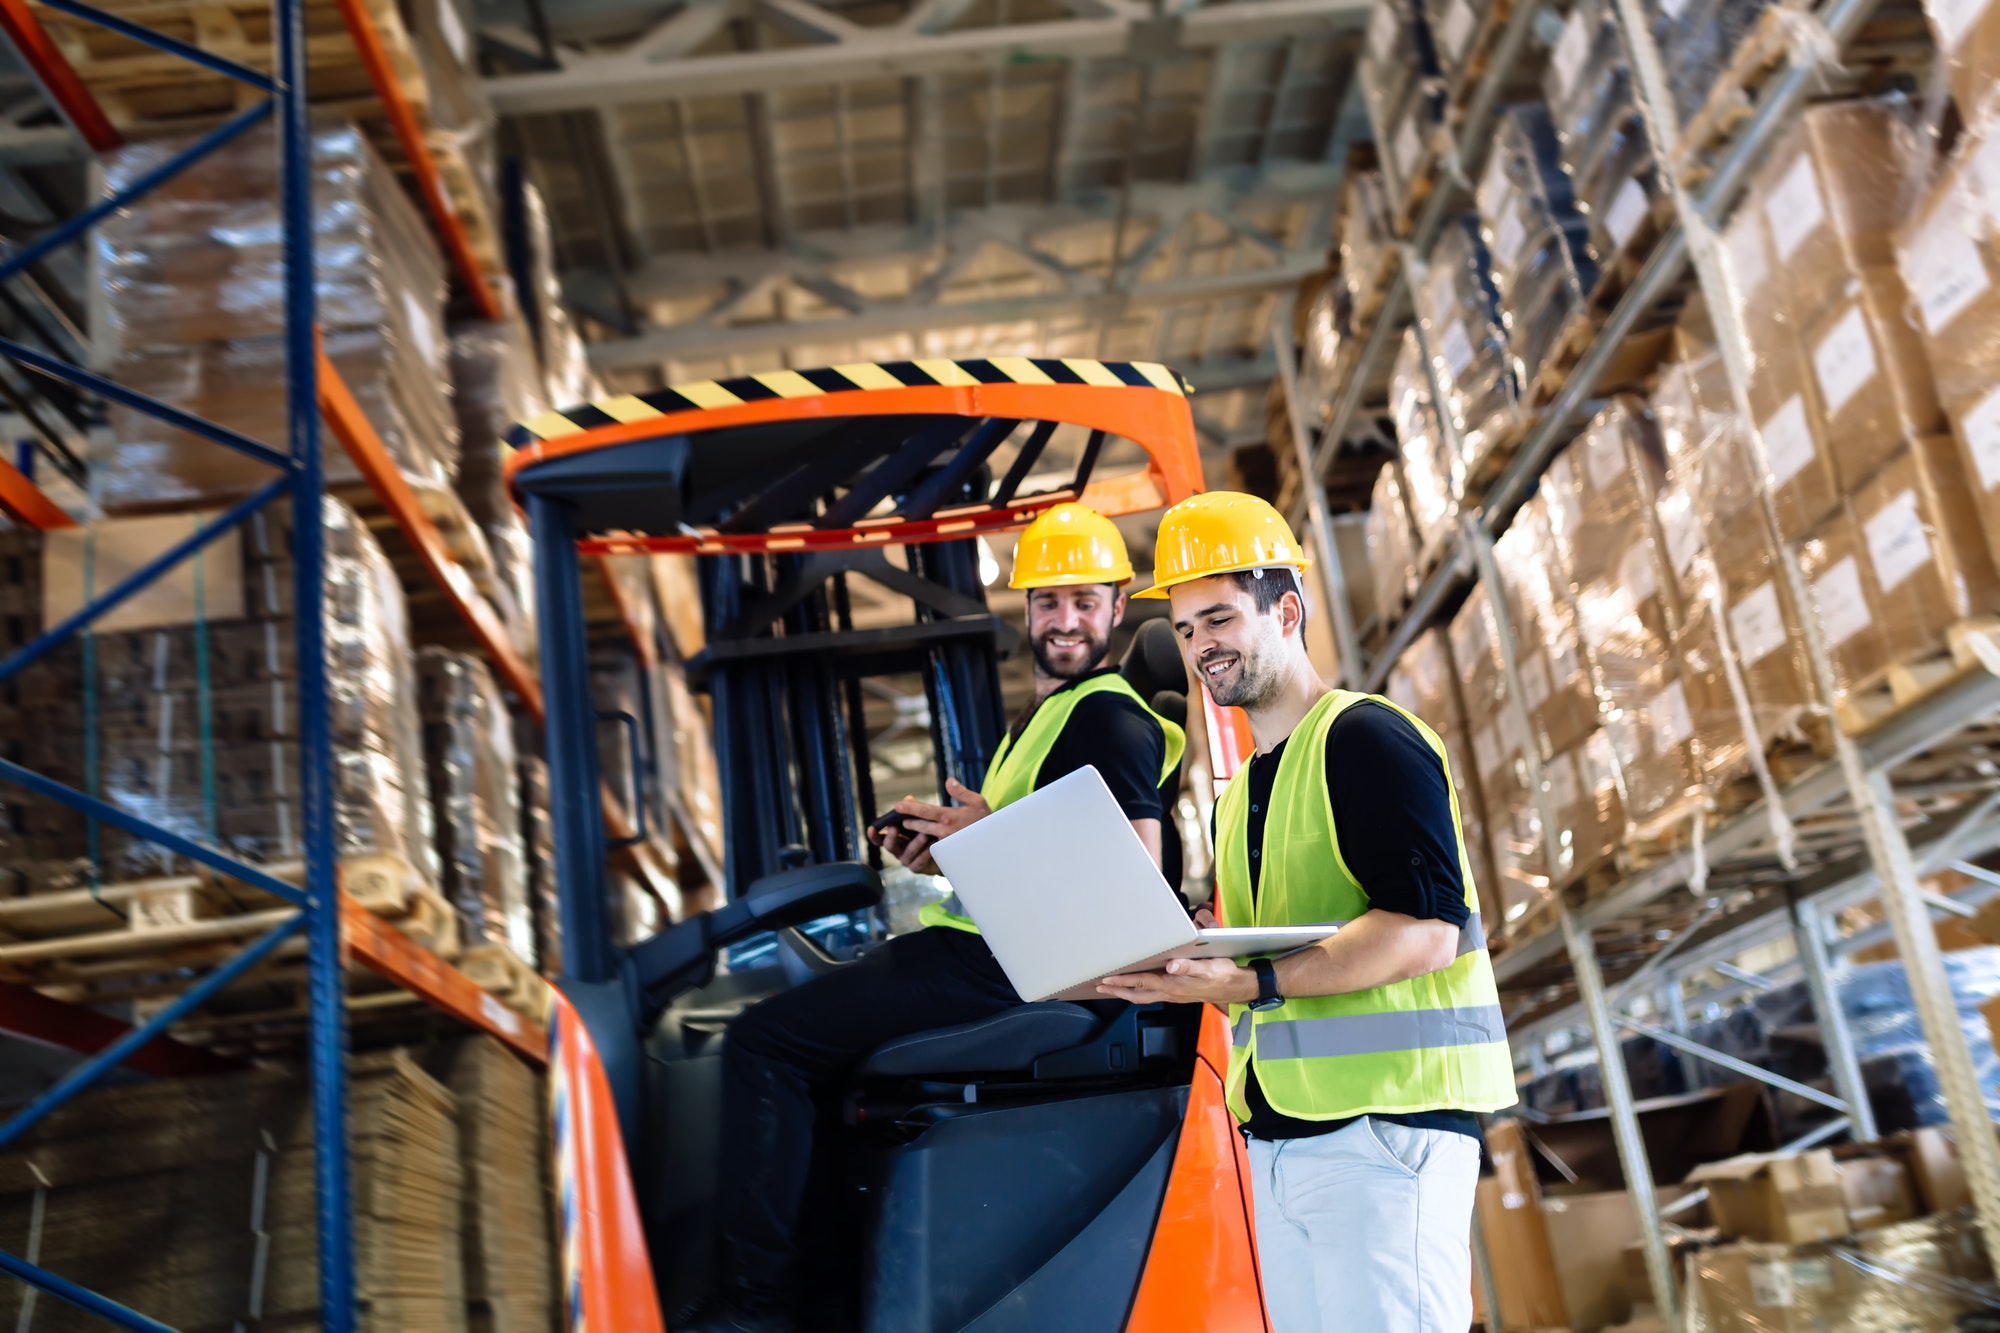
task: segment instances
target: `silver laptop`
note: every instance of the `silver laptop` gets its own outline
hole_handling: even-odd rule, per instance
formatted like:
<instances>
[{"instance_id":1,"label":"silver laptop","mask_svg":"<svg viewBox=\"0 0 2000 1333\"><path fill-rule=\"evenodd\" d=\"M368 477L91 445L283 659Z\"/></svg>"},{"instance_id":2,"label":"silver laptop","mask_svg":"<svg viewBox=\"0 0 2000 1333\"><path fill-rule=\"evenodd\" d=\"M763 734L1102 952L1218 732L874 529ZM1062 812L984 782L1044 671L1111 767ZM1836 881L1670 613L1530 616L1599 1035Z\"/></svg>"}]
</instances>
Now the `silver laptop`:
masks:
<instances>
[{"instance_id":1,"label":"silver laptop","mask_svg":"<svg viewBox=\"0 0 2000 1333\"><path fill-rule=\"evenodd\" d=\"M1255 928L1197 928L1094 767L1085 766L936 843L932 853L966 911L977 924L1011 982L1024 1000L1104 998L1095 990L1097 979L1113 973L1159 970L1174 957L1244 957L1288 952L1328 937L1338 929L1334 924Z\"/></svg>"}]
</instances>

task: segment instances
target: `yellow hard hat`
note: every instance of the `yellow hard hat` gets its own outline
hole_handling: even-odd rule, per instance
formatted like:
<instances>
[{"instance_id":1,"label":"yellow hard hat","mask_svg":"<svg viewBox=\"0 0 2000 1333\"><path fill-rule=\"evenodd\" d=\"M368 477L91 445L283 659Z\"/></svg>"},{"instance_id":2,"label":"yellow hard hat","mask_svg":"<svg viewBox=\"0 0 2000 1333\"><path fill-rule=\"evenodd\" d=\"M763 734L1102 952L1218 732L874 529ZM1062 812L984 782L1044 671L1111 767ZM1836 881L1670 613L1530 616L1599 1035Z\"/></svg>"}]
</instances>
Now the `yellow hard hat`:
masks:
<instances>
[{"instance_id":1,"label":"yellow hard hat","mask_svg":"<svg viewBox=\"0 0 2000 1333\"><path fill-rule=\"evenodd\" d=\"M1190 497L1169 509L1161 520L1155 554L1154 586L1132 595L1139 598L1165 598L1173 585L1226 573L1282 566L1302 572L1311 564L1285 519L1266 501L1247 494L1215 490Z\"/></svg>"},{"instance_id":2,"label":"yellow hard hat","mask_svg":"<svg viewBox=\"0 0 2000 1333\"><path fill-rule=\"evenodd\" d=\"M1018 589L1098 584L1124 584L1134 577L1126 545L1115 524L1096 511L1078 502L1061 503L1035 519L1023 532L1018 541L1009 586Z\"/></svg>"}]
</instances>

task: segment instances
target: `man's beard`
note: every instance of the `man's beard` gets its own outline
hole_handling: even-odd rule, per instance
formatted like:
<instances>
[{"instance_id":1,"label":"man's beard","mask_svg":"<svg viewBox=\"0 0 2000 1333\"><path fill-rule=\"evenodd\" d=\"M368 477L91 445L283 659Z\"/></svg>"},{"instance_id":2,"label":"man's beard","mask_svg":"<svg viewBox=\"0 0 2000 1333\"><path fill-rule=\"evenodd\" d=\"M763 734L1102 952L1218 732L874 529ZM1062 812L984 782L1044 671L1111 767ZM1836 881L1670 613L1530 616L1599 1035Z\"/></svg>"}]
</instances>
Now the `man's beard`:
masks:
<instances>
[{"instance_id":1,"label":"man's beard","mask_svg":"<svg viewBox=\"0 0 2000 1333\"><path fill-rule=\"evenodd\" d=\"M1090 630L1068 632L1084 640L1083 648L1076 656L1082 665L1061 668L1053 661L1047 641L1060 631L1049 630L1033 639L1031 647L1038 668L1043 675L1057 680L1074 681L1087 675L1101 665L1108 652L1109 645L1108 638L1099 638Z\"/></svg>"},{"instance_id":2,"label":"man's beard","mask_svg":"<svg viewBox=\"0 0 2000 1333\"><path fill-rule=\"evenodd\" d=\"M1251 709L1263 704L1282 685L1279 673L1268 668L1262 653L1253 648L1238 652L1218 649L1211 650L1197 666L1196 674L1218 705ZM1218 658L1234 655L1237 663L1218 680L1208 677L1207 668Z\"/></svg>"}]
</instances>

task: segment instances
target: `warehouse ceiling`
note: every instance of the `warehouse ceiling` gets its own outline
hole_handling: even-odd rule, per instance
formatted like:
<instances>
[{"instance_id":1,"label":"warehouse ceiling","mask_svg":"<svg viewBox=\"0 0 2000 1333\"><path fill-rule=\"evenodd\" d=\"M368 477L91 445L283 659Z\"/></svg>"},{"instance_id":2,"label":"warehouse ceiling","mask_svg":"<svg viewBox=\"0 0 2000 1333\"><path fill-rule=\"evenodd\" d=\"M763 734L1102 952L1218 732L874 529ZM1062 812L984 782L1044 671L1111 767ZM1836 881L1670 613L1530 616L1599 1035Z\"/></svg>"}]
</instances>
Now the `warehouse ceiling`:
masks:
<instances>
[{"instance_id":1,"label":"warehouse ceiling","mask_svg":"<svg viewBox=\"0 0 2000 1333\"><path fill-rule=\"evenodd\" d=\"M594 367L614 390L839 362L992 355L1071 356L1167 361L1191 379L1212 478L1228 445L1262 439L1270 320L1302 277L1324 265L1345 144L1366 132L1349 86L1366 0L1258 0L1152 7L1129 0L706 0L674 7L593 0L481 0L476 9L490 65L520 70L488 78L507 150L520 156L549 204L564 289L592 326Z\"/></svg>"}]
</instances>

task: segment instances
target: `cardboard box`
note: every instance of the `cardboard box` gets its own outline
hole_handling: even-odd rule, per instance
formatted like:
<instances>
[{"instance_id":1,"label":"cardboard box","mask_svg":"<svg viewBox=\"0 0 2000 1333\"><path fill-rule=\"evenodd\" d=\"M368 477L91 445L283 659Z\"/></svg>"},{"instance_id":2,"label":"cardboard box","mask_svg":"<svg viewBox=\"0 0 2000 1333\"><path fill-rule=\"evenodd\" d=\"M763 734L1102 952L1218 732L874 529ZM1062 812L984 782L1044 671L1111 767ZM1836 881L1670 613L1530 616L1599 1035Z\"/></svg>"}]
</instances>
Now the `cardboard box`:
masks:
<instances>
[{"instance_id":1,"label":"cardboard box","mask_svg":"<svg viewBox=\"0 0 2000 1333\"><path fill-rule=\"evenodd\" d=\"M1844 504L1798 547L1800 566L1813 597L1813 608L1823 639L1830 651L1838 690L1843 697L1878 680L1892 659L1876 582L1868 573L1868 549L1849 505Z\"/></svg>"},{"instance_id":2,"label":"cardboard box","mask_svg":"<svg viewBox=\"0 0 2000 1333\"><path fill-rule=\"evenodd\" d=\"M1476 1199L1479 1221L1493 1274L1503 1327L1509 1332L1561 1328L1568 1323L1529 1148L1517 1123L1500 1119L1486 1127L1486 1149L1493 1166L1493 1175L1480 1179Z\"/></svg>"},{"instance_id":3,"label":"cardboard box","mask_svg":"<svg viewBox=\"0 0 2000 1333\"><path fill-rule=\"evenodd\" d=\"M1966 123L1975 124L1992 118L1994 111L1994 83L2000 76L2000 7L1989 0L1971 0L1967 3L1954 3L1950 0L1928 0L1924 6L1936 44L1949 69L1952 94Z\"/></svg>"},{"instance_id":4,"label":"cardboard box","mask_svg":"<svg viewBox=\"0 0 2000 1333\"><path fill-rule=\"evenodd\" d=\"M1861 1232L1909 1221L1920 1215L1909 1171L1901 1162L1887 1156L1867 1156L1835 1161L1839 1183L1851 1230Z\"/></svg>"},{"instance_id":5,"label":"cardboard box","mask_svg":"<svg viewBox=\"0 0 2000 1333\"><path fill-rule=\"evenodd\" d=\"M1866 269L1893 263L1893 231L1909 213L1926 158L1922 143L1904 115L1884 102L1827 102L1808 108L1761 174L1754 205L1760 209L1770 244L1771 282L1786 308L1803 326L1840 295L1850 277Z\"/></svg>"},{"instance_id":6,"label":"cardboard box","mask_svg":"<svg viewBox=\"0 0 2000 1333\"><path fill-rule=\"evenodd\" d=\"M1729 679L1729 670L1717 632L1714 611L1705 598L1693 604L1687 624L1674 643L1674 658L1694 732L1694 753L1701 780L1709 790L1720 791L1749 772L1749 747L1754 741L1754 729L1747 731Z\"/></svg>"},{"instance_id":7,"label":"cardboard box","mask_svg":"<svg viewBox=\"0 0 2000 1333\"><path fill-rule=\"evenodd\" d=\"M1753 507L1709 529L1710 545L1723 588L1729 631L1759 737L1766 742L1795 731L1816 700L1803 651L1799 614L1779 566L1777 544L1761 512Z\"/></svg>"},{"instance_id":8,"label":"cardboard box","mask_svg":"<svg viewBox=\"0 0 2000 1333\"><path fill-rule=\"evenodd\" d=\"M1793 1245L1844 1236L1850 1231L1839 1174L1831 1152L1821 1149L1789 1155L1749 1154L1699 1166L1686 1177L1686 1183L1709 1188L1708 1209L1719 1231L1728 1238Z\"/></svg>"},{"instance_id":9,"label":"cardboard box","mask_svg":"<svg viewBox=\"0 0 2000 1333\"><path fill-rule=\"evenodd\" d=\"M1944 647L1947 628L1964 619L2000 609L2000 580L1953 446L1945 437L1927 436L1904 449L1854 494L1852 506L1865 555L1864 568L1880 613L1888 651L1893 659L1903 660Z\"/></svg>"},{"instance_id":10,"label":"cardboard box","mask_svg":"<svg viewBox=\"0 0 2000 1333\"><path fill-rule=\"evenodd\" d=\"M1884 464L1900 445L1942 428L1942 414L1921 339L1906 317L1909 295L1896 269L1878 266L1859 273L1821 313L1804 326L1804 345L1812 372L1809 377L1810 397L1820 419L1820 432L1844 491L1849 493Z\"/></svg>"},{"instance_id":11,"label":"cardboard box","mask_svg":"<svg viewBox=\"0 0 2000 1333\"><path fill-rule=\"evenodd\" d=\"M1991 178L2000 147L1993 125L1966 133L1937 182L1896 238L1898 267L1910 296L1906 317L1920 330L1940 399L1961 401L1976 397L2000 380L2000 236L1995 235L1995 220L1983 181Z\"/></svg>"},{"instance_id":12,"label":"cardboard box","mask_svg":"<svg viewBox=\"0 0 2000 1333\"><path fill-rule=\"evenodd\" d=\"M1761 441L1781 533L1790 541L1804 536L1835 508L1842 493L1810 380L1813 373L1795 332L1787 326L1752 316L1747 331L1759 355L1746 391L1757 433Z\"/></svg>"},{"instance_id":13,"label":"cardboard box","mask_svg":"<svg viewBox=\"0 0 2000 1333\"><path fill-rule=\"evenodd\" d=\"M1688 1304L1705 1333L1826 1333L1841 1328L1846 1291L1841 1277L1849 1268L1831 1256L1815 1251L1796 1251L1784 1244L1738 1243L1697 1252L1688 1263Z\"/></svg>"},{"instance_id":14,"label":"cardboard box","mask_svg":"<svg viewBox=\"0 0 2000 1333\"><path fill-rule=\"evenodd\" d=\"M1594 1330L1626 1320L1633 1306L1623 1264L1623 1251L1639 1234L1638 1216L1628 1191L1615 1191L1543 1199L1541 1208L1557 1280L1570 1330Z\"/></svg>"}]
</instances>

